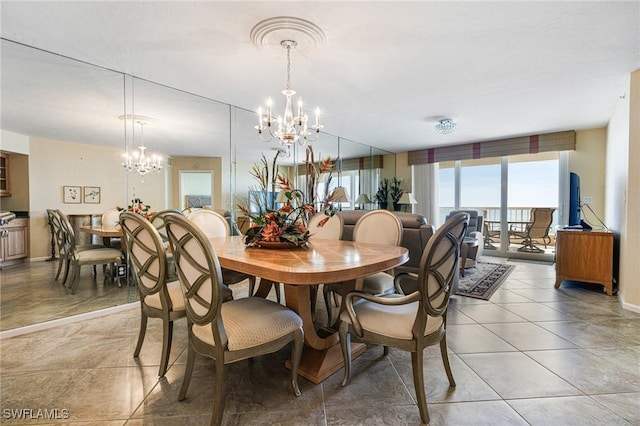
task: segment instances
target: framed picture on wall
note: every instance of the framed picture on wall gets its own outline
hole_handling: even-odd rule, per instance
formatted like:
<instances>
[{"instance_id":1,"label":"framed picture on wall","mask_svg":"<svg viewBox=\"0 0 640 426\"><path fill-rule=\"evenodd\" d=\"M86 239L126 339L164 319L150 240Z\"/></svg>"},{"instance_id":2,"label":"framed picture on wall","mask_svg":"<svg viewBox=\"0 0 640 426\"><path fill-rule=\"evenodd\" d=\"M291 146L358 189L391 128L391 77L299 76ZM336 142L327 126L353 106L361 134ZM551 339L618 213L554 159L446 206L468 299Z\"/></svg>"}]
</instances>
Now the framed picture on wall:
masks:
<instances>
[{"instance_id":1,"label":"framed picture on wall","mask_svg":"<svg viewBox=\"0 0 640 426\"><path fill-rule=\"evenodd\" d=\"M81 203L81 186L63 186L63 202L69 204L77 204Z\"/></svg>"},{"instance_id":2,"label":"framed picture on wall","mask_svg":"<svg viewBox=\"0 0 640 426\"><path fill-rule=\"evenodd\" d=\"M84 199L84 203L91 204L99 204L100 202L100 187L86 186L85 185L83 189Z\"/></svg>"}]
</instances>

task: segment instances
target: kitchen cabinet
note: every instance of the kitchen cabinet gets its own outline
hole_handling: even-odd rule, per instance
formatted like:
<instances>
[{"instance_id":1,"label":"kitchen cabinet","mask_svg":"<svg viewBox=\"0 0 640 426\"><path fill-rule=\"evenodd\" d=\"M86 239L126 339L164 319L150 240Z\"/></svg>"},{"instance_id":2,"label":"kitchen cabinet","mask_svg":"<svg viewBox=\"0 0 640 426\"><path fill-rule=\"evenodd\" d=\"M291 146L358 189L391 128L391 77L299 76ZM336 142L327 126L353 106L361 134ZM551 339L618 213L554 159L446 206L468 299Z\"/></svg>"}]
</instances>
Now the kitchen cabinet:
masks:
<instances>
[{"instance_id":1,"label":"kitchen cabinet","mask_svg":"<svg viewBox=\"0 0 640 426\"><path fill-rule=\"evenodd\" d=\"M27 258L29 254L28 243L29 245L28 226L28 219L22 218L17 218L12 220L4 226L0 226L0 264L6 263L20 259Z\"/></svg>"},{"instance_id":2,"label":"kitchen cabinet","mask_svg":"<svg viewBox=\"0 0 640 426\"><path fill-rule=\"evenodd\" d=\"M9 155L4 153L0 153L0 196L11 196L9 181Z\"/></svg>"}]
</instances>

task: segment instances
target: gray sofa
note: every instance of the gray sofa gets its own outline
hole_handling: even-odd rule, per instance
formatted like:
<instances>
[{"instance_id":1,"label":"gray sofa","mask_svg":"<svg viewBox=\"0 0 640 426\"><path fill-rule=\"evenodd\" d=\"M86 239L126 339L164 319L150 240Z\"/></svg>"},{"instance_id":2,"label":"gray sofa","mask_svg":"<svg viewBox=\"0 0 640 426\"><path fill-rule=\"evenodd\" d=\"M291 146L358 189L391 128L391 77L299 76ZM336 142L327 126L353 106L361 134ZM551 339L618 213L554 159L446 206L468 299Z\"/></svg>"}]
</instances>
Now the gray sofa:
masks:
<instances>
[{"instance_id":1,"label":"gray sofa","mask_svg":"<svg viewBox=\"0 0 640 426\"><path fill-rule=\"evenodd\" d=\"M428 224L424 215L401 212L393 212L400 220L403 226L403 236L401 245L409 250L409 260L403 265L394 269L394 273L407 272L417 273L419 266L422 252L430 237L434 234L435 230L434 225ZM358 219L369 210L349 210L336 213L341 216L344 224L342 238L344 240L353 240L353 230Z\"/></svg>"}]
</instances>

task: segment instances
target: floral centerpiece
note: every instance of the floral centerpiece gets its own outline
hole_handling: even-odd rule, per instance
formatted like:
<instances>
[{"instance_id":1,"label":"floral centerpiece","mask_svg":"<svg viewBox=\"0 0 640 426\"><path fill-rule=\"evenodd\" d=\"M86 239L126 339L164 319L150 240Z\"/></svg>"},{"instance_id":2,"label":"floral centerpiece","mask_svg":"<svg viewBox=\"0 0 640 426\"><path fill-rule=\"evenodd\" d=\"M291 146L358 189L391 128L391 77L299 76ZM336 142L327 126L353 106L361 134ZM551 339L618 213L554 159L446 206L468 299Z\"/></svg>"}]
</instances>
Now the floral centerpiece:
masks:
<instances>
[{"instance_id":1,"label":"floral centerpiece","mask_svg":"<svg viewBox=\"0 0 640 426\"><path fill-rule=\"evenodd\" d=\"M117 205L116 207L120 212L127 211L135 213L141 215L147 219L151 218L155 212L150 210L151 206L145 203L139 198L133 198L130 203L126 209Z\"/></svg>"},{"instance_id":2,"label":"floral centerpiece","mask_svg":"<svg viewBox=\"0 0 640 426\"><path fill-rule=\"evenodd\" d=\"M253 212L244 204L237 205L241 212L250 219L251 225L245 234L245 245L269 248L274 247L298 247L306 245L310 236L307 226L309 218L316 212L315 199L310 199L301 191L295 188L291 181L285 176L278 173L277 158L281 152L277 152L270 168L267 161L263 154L261 165L254 165L250 174L255 178L259 185L256 191L250 191L254 198L250 201L259 208ZM313 167L315 180L322 173L328 170L330 162L326 160ZM322 207L327 217L320 226L325 223L334 212L330 205L331 196L325 198L325 202ZM280 190L284 196L284 200L279 208L276 208L276 189Z\"/></svg>"}]
</instances>

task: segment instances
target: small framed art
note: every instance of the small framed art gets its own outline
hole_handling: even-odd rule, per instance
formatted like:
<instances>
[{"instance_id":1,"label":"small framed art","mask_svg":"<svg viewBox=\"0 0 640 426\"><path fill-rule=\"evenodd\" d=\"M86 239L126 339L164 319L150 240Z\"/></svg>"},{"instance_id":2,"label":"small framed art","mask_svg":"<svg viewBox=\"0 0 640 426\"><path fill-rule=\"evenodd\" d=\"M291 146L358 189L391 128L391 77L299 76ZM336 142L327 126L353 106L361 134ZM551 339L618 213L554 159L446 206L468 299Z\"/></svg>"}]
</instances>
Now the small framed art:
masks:
<instances>
[{"instance_id":1,"label":"small framed art","mask_svg":"<svg viewBox=\"0 0 640 426\"><path fill-rule=\"evenodd\" d=\"M63 186L63 202L69 204L77 204L81 203L81 186Z\"/></svg>"},{"instance_id":2,"label":"small framed art","mask_svg":"<svg viewBox=\"0 0 640 426\"><path fill-rule=\"evenodd\" d=\"M99 204L100 202L100 187L88 186L84 186L83 190L84 198L84 203L91 204Z\"/></svg>"}]
</instances>

